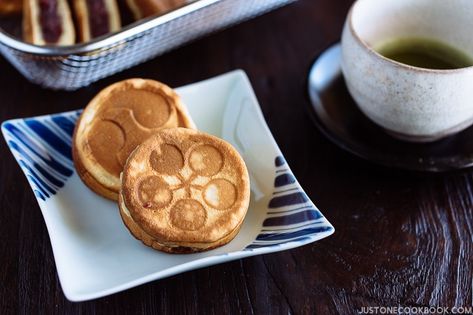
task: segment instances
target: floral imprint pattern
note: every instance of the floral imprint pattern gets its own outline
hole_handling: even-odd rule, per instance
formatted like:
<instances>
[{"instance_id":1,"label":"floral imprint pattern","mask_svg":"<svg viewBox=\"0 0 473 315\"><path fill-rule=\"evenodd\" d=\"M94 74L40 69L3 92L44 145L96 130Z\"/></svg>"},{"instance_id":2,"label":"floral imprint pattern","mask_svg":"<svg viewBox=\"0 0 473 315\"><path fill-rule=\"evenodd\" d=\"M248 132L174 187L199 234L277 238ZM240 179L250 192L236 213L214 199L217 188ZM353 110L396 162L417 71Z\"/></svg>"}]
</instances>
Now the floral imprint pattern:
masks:
<instances>
[{"instance_id":1,"label":"floral imprint pattern","mask_svg":"<svg viewBox=\"0 0 473 315\"><path fill-rule=\"evenodd\" d=\"M227 210L236 202L237 190L234 184L226 179L221 178L207 179L217 175L223 167L225 161L223 156L218 149L210 145L199 145L192 149L188 157L189 167L193 173L185 179L181 172L184 167L184 154L175 146L163 143L160 154L153 150L150 157L150 165L157 172L172 177L171 183L179 183L170 186L164 179L155 175L146 178L140 182L138 194L144 208L157 208L164 207L172 202L174 191L184 190L185 199L178 200L170 209L171 224L183 230L199 230L205 223L207 216L204 206L198 201L191 197L200 192L202 201L209 207L218 210ZM197 176L206 177L207 184L199 186Z\"/></svg>"},{"instance_id":2,"label":"floral imprint pattern","mask_svg":"<svg viewBox=\"0 0 473 315\"><path fill-rule=\"evenodd\" d=\"M136 90L128 89L124 91L116 91L110 94L106 100L102 103L87 135L87 140L92 154L97 161L108 171L118 177L130 153L144 140L161 128L179 127L179 117L175 107L172 101L156 91Z\"/></svg>"},{"instance_id":3,"label":"floral imprint pattern","mask_svg":"<svg viewBox=\"0 0 473 315\"><path fill-rule=\"evenodd\" d=\"M74 162L80 170L78 173L85 184L98 193L110 199L116 199L120 188L120 176L127 159L133 150L147 138L165 128L173 128L177 127L196 128L176 92L166 85L153 80L135 79L128 79L114 84L104 89L94 97L84 110L76 126L73 146L74 152Z\"/></svg>"},{"instance_id":4,"label":"floral imprint pattern","mask_svg":"<svg viewBox=\"0 0 473 315\"><path fill-rule=\"evenodd\" d=\"M125 199L135 211L134 216L147 223L149 229L158 230L157 234L167 234L166 230L179 231L183 233L187 232L195 235L204 231L208 232L208 237L212 239L221 237L236 227L240 223L246 212L249 199L249 183L247 171L241 158L231 146L220 139L195 131L180 128L178 129L169 129L164 132L168 137L153 137L140 146L127 163L124 173L124 185ZM183 139L176 139L178 135L188 137Z\"/></svg>"}]
</instances>

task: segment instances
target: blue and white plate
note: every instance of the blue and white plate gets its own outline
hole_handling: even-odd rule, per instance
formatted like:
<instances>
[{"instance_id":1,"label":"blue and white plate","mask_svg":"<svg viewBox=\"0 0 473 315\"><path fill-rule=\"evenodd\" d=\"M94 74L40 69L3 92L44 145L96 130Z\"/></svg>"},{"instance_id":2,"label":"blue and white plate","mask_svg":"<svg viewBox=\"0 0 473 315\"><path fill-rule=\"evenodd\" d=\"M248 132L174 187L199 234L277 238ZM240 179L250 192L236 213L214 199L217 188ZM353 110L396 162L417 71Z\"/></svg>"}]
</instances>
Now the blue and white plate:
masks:
<instances>
[{"instance_id":1,"label":"blue and white plate","mask_svg":"<svg viewBox=\"0 0 473 315\"><path fill-rule=\"evenodd\" d=\"M131 236L121 220L116 203L100 197L85 187L75 172L71 156L71 136L80 111L76 111L39 117L6 121L2 125L2 132L12 152L25 174L37 199L49 232L60 281L66 297L72 301L82 301L109 295L151 281L194 269L246 257L285 250L313 242L333 234L334 229L303 191L285 161L266 124L247 76L241 71L235 71L218 77L177 89L199 129L222 138L233 144L243 157L249 170L251 183L251 201L248 213L240 232L234 240L225 246L208 252L184 255L172 255L159 252L145 246Z\"/></svg>"}]
</instances>

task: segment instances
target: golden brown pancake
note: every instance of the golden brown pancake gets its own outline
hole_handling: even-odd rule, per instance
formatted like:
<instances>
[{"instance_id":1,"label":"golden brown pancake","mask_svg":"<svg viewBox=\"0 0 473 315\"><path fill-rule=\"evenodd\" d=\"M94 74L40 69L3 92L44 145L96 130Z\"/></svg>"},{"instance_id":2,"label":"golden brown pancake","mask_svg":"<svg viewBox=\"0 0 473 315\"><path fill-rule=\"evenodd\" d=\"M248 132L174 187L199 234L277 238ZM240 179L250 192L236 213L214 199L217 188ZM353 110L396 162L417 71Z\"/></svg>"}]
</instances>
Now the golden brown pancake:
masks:
<instances>
[{"instance_id":1,"label":"golden brown pancake","mask_svg":"<svg viewBox=\"0 0 473 315\"><path fill-rule=\"evenodd\" d=\"M4 15L15 14L21 13L23 5L23 0L0 0L0 15Z\"/></svg>"},{"instance_id":2,"label":"golden brown pancake","mask_svg":"<svg viewBox=\"0 0 473 315\"><path fill-rule=\"evenodd\" d=\"M23 5L23 39L27 42L36 45L56 45L60 46L69 45L74 45L76 36L74 25L69 4L67 0L24 0Z\"/></svg>"},{"instance_id":3,"label":"golden brown pancake","mask_svg":"<svg viewBox=\"0 0 473 315\"><path fill-rule=\"evenodd\" d=\"M224 245L233 239L239 230L247 211L250 197L250 187L248 174L244 161L235 149L228 143L216 137L194 130L182 128L162 129L143 143L130 155L122 174L122 188L120 193L119 206L121 215L125 224L133 235L147 245L156 249L172 253L184 253L204 251Z\"/></svg>"},{"instance_id":4,"label":"golden brown pancake","mask_svg":"<svg viewBox=\"0 0 473 315\"><path fill-rule=\"evenodd\" d=\"M81 42L87 42L96 37L120 30L121 26L121 20L118 5L116 0L103 0L90 2L89 0L73 0L74 7L74 11L77 22L77 31ZM93 11L99 9L101 12Z\"/></svg>"},{"instance_id":5,"label":"golden brown pancake","mask_svg":"<svg viewBox=\"0 0 473 315\"><path fill-rule=\"evenodd\" d=\"M187 0L126 0L128 6L130 10L133 14L136 20L151 16L165 13L171 11L180 7L187 3Z\"/></svg>"},{"instance_id":6,"label":"golden brown pancake","mask_svg":"<svg viewBox=\"0 0 473 315\"><path fill-rule=\"evenodd\" d=\"M87 106L81 116L76 126L73 141L73 156L76 169L80 177L87 186L97 193L112 200L117 200L120 187L120 174L130 153L140 144L149 137L164 128L184 127L189 128L196 128L177 94L169 87L156 81L139 79L129 79L112 85L101 91Z\"/></svg>"}]
</instances>

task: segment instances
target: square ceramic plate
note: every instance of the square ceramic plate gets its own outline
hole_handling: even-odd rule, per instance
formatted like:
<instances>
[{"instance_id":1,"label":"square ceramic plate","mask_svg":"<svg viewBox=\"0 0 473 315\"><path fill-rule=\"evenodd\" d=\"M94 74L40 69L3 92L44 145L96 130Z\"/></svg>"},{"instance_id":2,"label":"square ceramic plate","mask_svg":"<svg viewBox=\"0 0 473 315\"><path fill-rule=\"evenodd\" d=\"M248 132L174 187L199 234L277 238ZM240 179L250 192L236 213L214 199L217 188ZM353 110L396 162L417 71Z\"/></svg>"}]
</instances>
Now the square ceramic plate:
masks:
<instances>
[{"instance_id":1,"label":"square ceramic plate","mask_svg":"<svg viewBox=\"0 0 473 315\"><path fill-rule=\"evenodd\" d=\"M234 240L225 246L208 252L184 255L172 255L159 252L145 246L132 237L122 222L116 204L96 195L83 184L75 173L71 156L71 135L80 111L76 111L39 117L6 121L2 125L2 132L14 156L24 172L39 203L50 237L60 281L66 297L72 301L82 301L109 295L148 282L190 270L250 256L285 250L307 244L328 236L334 232L333 228L303 191L287 165L265 122L258 103L246 74L241 71L235 71L218 77L177 89L199 129L222 138L233 144L243 157L249 170L251 183L251 201L248 213L240 232Z\"/></svg>"}]
</instances>

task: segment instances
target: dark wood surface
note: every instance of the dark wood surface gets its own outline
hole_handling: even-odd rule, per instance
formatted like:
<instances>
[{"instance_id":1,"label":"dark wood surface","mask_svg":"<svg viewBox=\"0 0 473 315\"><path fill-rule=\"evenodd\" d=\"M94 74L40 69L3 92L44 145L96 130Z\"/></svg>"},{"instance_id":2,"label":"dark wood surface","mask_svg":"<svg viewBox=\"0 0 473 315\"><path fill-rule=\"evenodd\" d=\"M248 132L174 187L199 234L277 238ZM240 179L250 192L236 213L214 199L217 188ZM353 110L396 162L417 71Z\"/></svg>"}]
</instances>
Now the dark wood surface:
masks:
<instances>
[{"instance_id":1,"label":"dark wood surface","mask_svg":"<svg viewBox=\"0 0 473 315\"><path fill-rule=\"evenodd\" d=\"M4 143L0 140L0 313L45 314L185 313L218 314L228 313L259 314L352 314L364 306L472 306L473 242L473 175L468 171L435 176L403 172L377 167L343 152L323 137L314 127L307 114L306 76L313 57L339 38L344 19L351 2L347 0L301 0L292 5L201 40L147 63L75 92L56 92L44 90L29 83L4 60L0 58L0 120L45 114L81 108L103 87L117 80L136 76L159 79L175 87L197 81L238 68L244 69L250 77L271 131L300 182L312 199L336 228L336 233L325 240L293 250L231 262L190 272L147 284L107 297L83 303L71 303L65 299L59 284L48 235L38 206L25 178Z\"/></svg>"}]
</instances>

